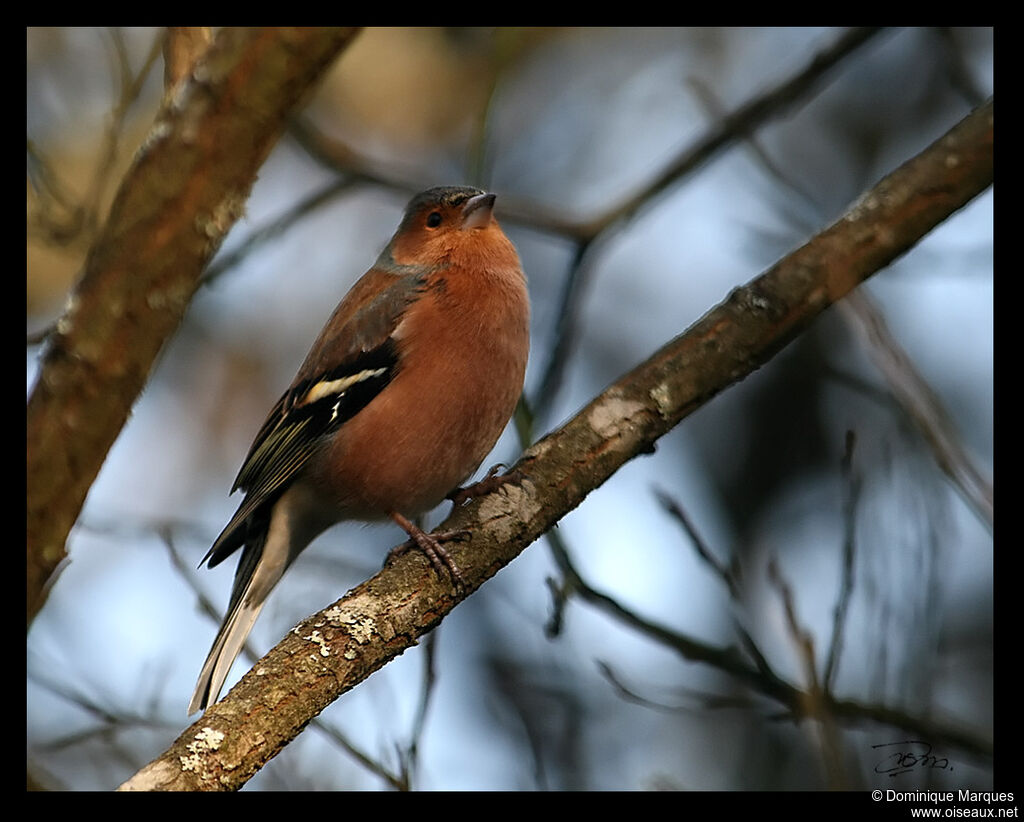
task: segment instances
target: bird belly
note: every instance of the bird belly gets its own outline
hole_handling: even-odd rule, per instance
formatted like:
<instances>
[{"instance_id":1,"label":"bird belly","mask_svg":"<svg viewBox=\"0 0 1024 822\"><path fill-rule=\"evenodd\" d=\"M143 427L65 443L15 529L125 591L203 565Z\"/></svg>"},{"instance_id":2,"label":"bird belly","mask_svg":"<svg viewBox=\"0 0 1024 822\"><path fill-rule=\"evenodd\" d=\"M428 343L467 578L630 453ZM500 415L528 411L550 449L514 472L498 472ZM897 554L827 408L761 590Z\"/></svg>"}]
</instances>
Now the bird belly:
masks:
<instances>
[{"instance_id":1,"label":"bird belly","mask_svg":"<svg viewBox=\"0 0 1024 822\"><path fill-rule=\"evenodd\" d=\"M342 427L311 473L327 481L322 486L342 490L336 502L347 518L376 519L396 510L410 517L432 509L475 471L494 446L512 414L524 383L526 340L494 344L465 346L465 340L451 340L452 344L441 349L446 356L431 356L419 364L414 347L407 355L407 365L377 397Z\"/></svg>"}]
</instances>

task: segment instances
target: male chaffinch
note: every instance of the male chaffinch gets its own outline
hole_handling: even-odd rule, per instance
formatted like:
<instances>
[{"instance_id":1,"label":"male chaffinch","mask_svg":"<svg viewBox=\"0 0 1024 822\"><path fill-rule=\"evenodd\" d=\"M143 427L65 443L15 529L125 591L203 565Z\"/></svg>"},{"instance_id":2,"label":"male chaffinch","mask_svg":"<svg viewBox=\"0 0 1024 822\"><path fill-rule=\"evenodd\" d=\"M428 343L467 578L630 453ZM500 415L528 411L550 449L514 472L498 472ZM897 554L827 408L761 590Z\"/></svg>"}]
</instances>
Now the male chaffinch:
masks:
<instances>
[{"instance_id":1,"label":"male chaffinch","mask_svg":"<svg viewBox=\"0 0 1024 822\"><path fill-rule=\"evenodd\" d=\"M298 554L325 529L340 520L393 518L439 569L446 567L457 585L462 576L436 538L421 531L409 519L435 507L475 471L493 447L514 410L523 385L529 345L529 306L526 282L516 250L491 214L496 196L469 187L440 187L421 192L409 202L399 227L370 270L358 280L329 318L286 393L278 400L256 437L232 488L247 492L239 507L204 559L212 568L243 545L227 612L198 680L189 708L190 714L214 702L269 593Z\"/></svg>"}]
</instances>

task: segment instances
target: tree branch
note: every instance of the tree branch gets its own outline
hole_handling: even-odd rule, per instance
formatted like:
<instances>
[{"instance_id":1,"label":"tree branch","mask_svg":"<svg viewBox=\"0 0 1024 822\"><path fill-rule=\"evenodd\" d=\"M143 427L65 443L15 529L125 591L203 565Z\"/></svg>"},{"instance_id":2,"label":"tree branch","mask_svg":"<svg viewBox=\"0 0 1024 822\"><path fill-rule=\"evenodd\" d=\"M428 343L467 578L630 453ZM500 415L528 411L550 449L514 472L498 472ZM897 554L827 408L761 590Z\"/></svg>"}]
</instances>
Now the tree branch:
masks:
<instances>
[{"instance_id":1,"label":"tree branch","mask_svg":"<svg viewBox=\"0 0 1024 822\"><path fill-rule=\"evenodd\" d=\"M204 267L240 214L260 166L283 131L289 115L357 31L351 28L255 29L224 28L185 81L163 105L147 141L121 184L104 228L89 253L82 276L54 333L27 406L27 616L29 623L45 601L46 584L65 553L65 541L109 449L119 433L166 339L177 329Z\"/></svg>"},{"instance_id":2,"label":"tree branch","mask_svg":"<svg viewBox=\"0 0 1024 822\"><path fill-rule=\"evenodd\" d=\"M992 184L993 103L991 99L935 143L870 189L842 218L743 288L738 288L687 331L604 391L570 421L529 448L515 468L523 477L456 510L440 528L470 530L470 539L449 548L467 580L467 596L518 555L635 455L651 452L657 439L713 396L755 370L800 333L826 308L913 246L920 238ZM120 787L124 789L238 789L330 703L411 646L435 626L461 599L416 552L410 552L325 610L300 623L222 699L179 737L168 750ZM896 713L877 707L873 716L882 722ZM831 707L841 717L852 703L836 701Z\"/></svg>"}]
</instances>

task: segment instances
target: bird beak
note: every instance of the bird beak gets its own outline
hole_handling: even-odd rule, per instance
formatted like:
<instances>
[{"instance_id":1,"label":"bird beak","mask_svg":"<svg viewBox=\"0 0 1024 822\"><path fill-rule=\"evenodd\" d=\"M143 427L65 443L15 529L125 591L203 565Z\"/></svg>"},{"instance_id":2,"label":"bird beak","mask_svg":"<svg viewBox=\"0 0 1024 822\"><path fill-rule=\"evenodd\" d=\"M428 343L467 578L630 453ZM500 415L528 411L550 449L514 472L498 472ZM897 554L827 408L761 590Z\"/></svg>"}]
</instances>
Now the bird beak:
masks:
<instances>
[{"instance_id":1,"label":"bird beak","mask_svg":"<svg viewBox=\"0 0 1024 822\"><path fill-rule=\"evenodd\" d=\"M490 224L496 195L492 193L484 193L472 197L464 204L462 212L462 229L485 228Z\"/></svg>"}]
</instances>

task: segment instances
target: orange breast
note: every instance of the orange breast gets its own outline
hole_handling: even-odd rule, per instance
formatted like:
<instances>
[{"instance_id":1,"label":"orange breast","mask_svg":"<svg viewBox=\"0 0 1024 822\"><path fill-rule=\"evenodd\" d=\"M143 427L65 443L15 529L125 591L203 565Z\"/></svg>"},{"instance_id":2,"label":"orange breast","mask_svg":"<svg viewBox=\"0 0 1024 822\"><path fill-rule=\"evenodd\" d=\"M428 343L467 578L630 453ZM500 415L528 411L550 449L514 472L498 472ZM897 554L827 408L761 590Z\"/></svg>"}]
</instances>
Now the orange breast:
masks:
<instances>
[{"instance_id":1,"label":"orange breast","mask_svg":"<svg viewBox=\"0 0 1024 822\"><path fill-rule=\"evenodd\" d=\"M390 385L337 433L329 451L310 462L309 479L316 485L344 490L333 500L346 518L379 518L394 509L410 517L433 508L475 471L499 438L512 413L522 389L529 348L529 308L525 283L518 268L468 274L449 267L434 282L396 332L402 368ZM486 300L475 291L487 288Z\"/></svg>"}]
</instances>

